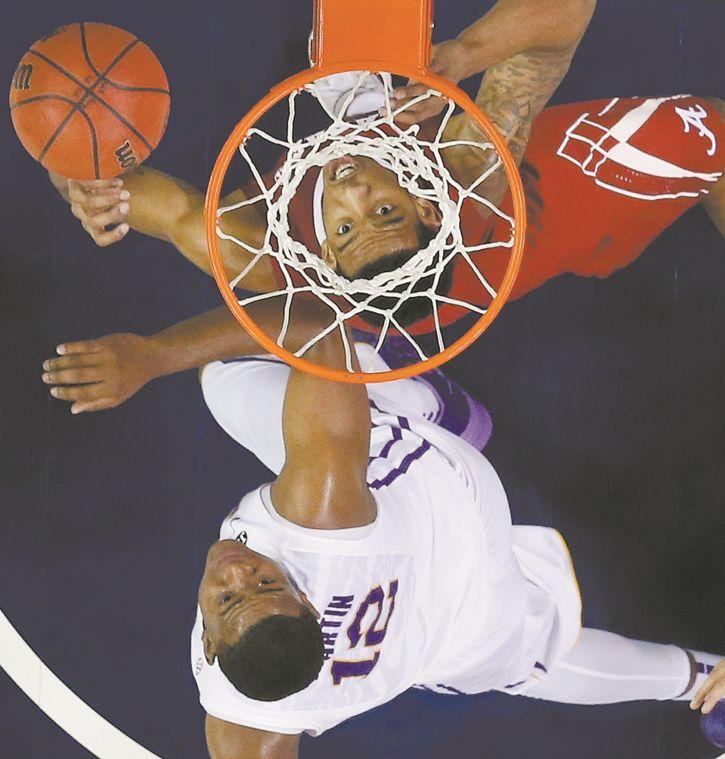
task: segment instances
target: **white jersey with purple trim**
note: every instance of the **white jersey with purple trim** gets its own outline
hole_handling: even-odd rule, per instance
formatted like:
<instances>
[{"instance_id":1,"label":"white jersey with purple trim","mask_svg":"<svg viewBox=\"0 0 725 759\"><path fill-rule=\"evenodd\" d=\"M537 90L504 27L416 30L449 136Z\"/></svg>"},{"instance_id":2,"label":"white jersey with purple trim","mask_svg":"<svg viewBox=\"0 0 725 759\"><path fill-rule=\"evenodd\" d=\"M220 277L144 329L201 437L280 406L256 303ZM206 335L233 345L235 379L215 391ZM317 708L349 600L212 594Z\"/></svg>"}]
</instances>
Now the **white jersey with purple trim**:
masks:
<instances>
[{"instance_id":1,"label":"white jersey with purple trim","mask_svg":"<svg viewBox=\"0 0 725 759\"><path fill-rule=\"evenodd\" d=\"M580 600L566 550L556 531L532 527L512 528L506 497L498 477L484 457L464 441L429 421L438 415L438 400L425 384L412 380L368 386L373 424L368 481L378 507L377 521L364 527L339 530L310 530L289 522L276 512L266 484L246 495L221 526L220 538L243 538L252 549L282 563L319 612L325 645L325 663L316 681L303 691L276 702L259 702L244 697L226 679L217 664L207 665L201 644L202 622L199 611L192 634L191 661L205 712L226 721L273 732L319 734L344 720L387 702L413 685L443 692L480 692L492 689L521 689L573 645L579 630ZM289 369L275 360L257 357L206 366L201 380L205 399L220 426L277 474L283 465L282 407ZM356 348L365 369L379 371L379 358L364 345Z\"/></svg>"}]
</instances>

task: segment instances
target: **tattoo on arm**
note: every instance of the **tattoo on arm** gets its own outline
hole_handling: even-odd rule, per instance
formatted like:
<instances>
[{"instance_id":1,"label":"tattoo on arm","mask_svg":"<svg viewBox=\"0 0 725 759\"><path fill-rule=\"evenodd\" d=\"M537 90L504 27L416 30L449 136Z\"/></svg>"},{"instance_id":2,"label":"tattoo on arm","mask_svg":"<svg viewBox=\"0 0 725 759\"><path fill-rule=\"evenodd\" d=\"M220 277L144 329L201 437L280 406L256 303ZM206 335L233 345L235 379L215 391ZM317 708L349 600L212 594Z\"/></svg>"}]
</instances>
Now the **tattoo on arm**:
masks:
<instances>
[{"instance_id":1,"label":"tattoo on arm","mask_svg":"<svg viewBox=\"0 0 725 759\"><path fill-rule=\"evenodd\" d=\"M531 131L533 120L542 110L568 70L574 53L574 47L564 52L543 50L522 52L490 68L486 73L475 102L491 120L505 139L517 164L522 160ZM465 186L469 186L497 160L493 153L487 153L483 163L481 151L477 148L455 147L457 153L452 162L456 176ZM479 127L464 114L453 119L445 137L486 141ZM496 203L500 201L508 186L504 170L500 168L478 188L478 192Z\"/></svg>"},{"instance_id":2,"label":"tattoo on arm","mask_svg":"<svg viewBox=\"0 0 725 759\"><path fill-rule=\"evenodd\" d=\"M507 141L517 163L521 160L530 133L533 120L543 109L569 68L574 50L565 53L545 51L532 51L520 53L490 69L486 74L476 100L477 105L489 116Z\"/></svg>"}]
</instances>

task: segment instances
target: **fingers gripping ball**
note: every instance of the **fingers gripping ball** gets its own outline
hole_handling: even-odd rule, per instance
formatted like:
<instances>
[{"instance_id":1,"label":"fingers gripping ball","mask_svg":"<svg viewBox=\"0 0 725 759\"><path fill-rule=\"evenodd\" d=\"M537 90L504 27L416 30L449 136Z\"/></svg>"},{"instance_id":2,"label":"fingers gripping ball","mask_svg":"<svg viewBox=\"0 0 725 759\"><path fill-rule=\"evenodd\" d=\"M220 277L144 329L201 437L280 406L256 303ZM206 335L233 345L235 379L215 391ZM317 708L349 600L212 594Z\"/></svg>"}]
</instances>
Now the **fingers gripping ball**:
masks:
<instances>
[{"instance_id":1,"label":"fingers gripping ball","mask_svg":"<svg viewBox=\"0 0 725 759\"><path fill-rule=\"evenodd\" d=\"M73 179L100 179L113 177L143 162L159 142L165 130L169 114L170 98L167 78L161 65L152 51L134 35L119 28L101 23L74 23L57 29L35 43L23 57L13 75L10 92L10 104L13 123L20 140L31 155L50 171Z\"/></svg>"},{"instance_id":2,"label":"fingers gripping ball","mask_svg":"<svg viewBox=\"0 0 725 759\"><path fill-rule=\"evenodd\" d=\"M706 738L717 747L721 748L725 748L725 699L721 699L709 713L701 716L701 724L702 730Z\"/></svg>"}]
</instances>

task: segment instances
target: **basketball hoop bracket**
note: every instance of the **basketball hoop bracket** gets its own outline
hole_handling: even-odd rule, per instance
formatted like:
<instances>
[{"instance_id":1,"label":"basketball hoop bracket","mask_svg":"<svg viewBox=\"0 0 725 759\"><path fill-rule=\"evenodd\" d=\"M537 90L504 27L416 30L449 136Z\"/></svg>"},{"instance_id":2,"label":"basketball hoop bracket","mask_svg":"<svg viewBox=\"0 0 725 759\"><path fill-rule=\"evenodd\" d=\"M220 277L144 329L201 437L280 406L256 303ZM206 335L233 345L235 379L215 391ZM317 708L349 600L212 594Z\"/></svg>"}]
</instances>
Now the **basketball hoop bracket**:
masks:
<instances>
[{"instance_id":1,"label":"basketball hoop bracket","mask_svg":"<svg viewBox=\"0 0 725 759\"><path fill-rule=\"evenodd\" d=\"M316 0L312 46L312 57L316 66L325 67L348 63L350 69L368 68L373 61L382 67L427 70L430 61L433 8L433 0Z\"/></svg>"}]
</instances>

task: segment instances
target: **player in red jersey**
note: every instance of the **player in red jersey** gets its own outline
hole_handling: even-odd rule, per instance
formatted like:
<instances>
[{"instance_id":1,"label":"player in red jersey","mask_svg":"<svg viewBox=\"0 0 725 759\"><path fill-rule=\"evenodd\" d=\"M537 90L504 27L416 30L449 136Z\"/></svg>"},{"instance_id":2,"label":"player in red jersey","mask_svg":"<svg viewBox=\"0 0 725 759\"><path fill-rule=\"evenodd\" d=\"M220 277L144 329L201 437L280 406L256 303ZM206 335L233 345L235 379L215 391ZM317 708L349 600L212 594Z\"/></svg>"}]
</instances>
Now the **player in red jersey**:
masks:
<instances>
[{"instance_id":1,"label":"player in red jersey","mask_svg":"<svg viewBox=\"0 0 725 759\"><path fill-rule=\"evenodd\" d=\"M520 297L553 277L568 272L584 276L605 277L636 259L653 239L689 209L701 201L720 230L725 233L725 186L722 179L725 132L721 101L684 96L665 98L634 98L601 100L547 108L535 120L521 168L528 204L528 232L522 265L511 297ZM107 195L81 189L81 183L74 183L74 211L101 245L124 234L125 222L112 233L102 230L106 223L129 217L139 230L174 242L187 257L208 271L200 195L168 177L147 169L125 180L141 207L129 215L129 203L119 187L113 208L96 215L92 207ZM315 190L317 175L309 171L290 207L291 235L322 256L326 244L320 222L322 202ZM495 215L485 217L464 206L462 225L467 245L507 238L509 226ZM460 300L481 303L481 285L467 266L454 266L450 296ZM508 249L493 248L477 254L486 258L477 264L490 281L500 281L508 262ZM256 266L244 284L251 289L272 290L279 286L279 271L270 257L266 270ZM462 307L450 306L439 309L444 324L468 313ZM231 259L244 251L232 244L225 249L230 268L240 265ZM417 333L430 331L431 318L421 320L409 331ZM510 213L510 199L505 197L501 206ZM386 170L372 168L373 178ZM264 236L262 227L253 236ZM406 194L397 186L395 195Z\"/></svg>"},{"instance_id":2,"label":"player in red jersey","mask_svg":"<svg viewBox=\"0 0 725 759\"><path fill-rule=\"evenodd\" d=\"M527 200L528 226L523 260L511 297L519 298L555 276L569 272L584 276L605 277L635 260L657 236L687 210L703 200L715 223L725 233L725 187L722 183L725 125L718 111L723 102L682 95L663 98L613 98L547 108L535 119L521 169ZM326 258L321 192L315 192L320 172L308 171L290 207L291 236ZM511 230L507 221L496 215L483 215L464 203L462 218L464 241L469 245L508 239ZM481 283L461 261L453 267L450 296L458 300L479 304L485 301ZM489 282L500 282L508 264L510 250L498 247L479 252L477 264ZM443 325L469 313L464 307L445 305L438 309ZM428 316L408 329L418 335L433 329L433 318ZM512 214L511 199L507 194L500 205L505 213ZM272 258L279 287L284 285L282 274ZM365 269L377 273L369 264Z\"/></svg>"},{"instance_id":3,"label":"player in red jersey","mask_svg":"<svg viewBox=\"0 0 725 759\"><path fill-rule=\"evenodd\" d=\"M534 117L542 110L568 69L594 8L594 0L570 0L562 4L547 0L500 0L491 11L453 41L435 47L433 69L456 81L487 71L476 101L503 133L517 161L521 160ZM384 265L390 271L419 251L440 226L439 211L431 201L410 195L398 183L396 176L373 160L346 155L341 166L325 166L320 228L324 239L311 243L311 250L320 254L335 271L350 279L368 276L365 268ZM57 186L71 202L73 211L100 246L117 242L131 228L172 242L183 254L203 270L210 271L204 231L202 196L171 177L144 167L110 183L69 183L55 177ZM267 221L257 206L249 204L223 216L222 228L252 248L262 247ZM489 157L483 151L457 146L445 148L444 163L461 186L471 186L488 167ZM270 291L277 289L278 279L271 256L263 256L239 283L247 290ZM480 129L463 114L453 117L446 128L445 140L466 139L485 142ZM221 241L221 252L231 276L236 277L253 255L230 241ZM291 211L293 228L310 228L314 224L303 187ZM502 171L495 172L478 190L492 202L499 204L507 187ZM250 195L240 189L222 202L227 206L243 200ZM488 207L464 208L463 216L488 215ZM404 102L405 90L394 93ZM412 111L419 120L429 115ZM108 224L116 224L114 231L105 231ZM407 110L396 119L404 123Z\"/></svg>"},{"instance_id":4,"label":"player in red jersey","mask_svg":"<svg viewBox=\"0 0 725 759\"><path fill-rule=\"evenodd\" d=\"M696 203L702 202L719 229L725 233L725 191L721 143L725 136L721 101L684 96L665 98L631 98L594 101L545 109L534 122L521 167L528 204L528 232L522 265L511 296L518 298L559 274L570 272L584 276L605 277L636 259L656 236ZM202 196L176 180L147 168L125 179L126 189L108 184L71 183L73 210L99 244L106 245L122 237L130 224L143 232L172 241L186 257L209 272L203 227ZM290 205L290 233L312 251L339 265L326 235L321 195L314 190L319 176L311 170ZM437 218L431 208L409 200L396 182L384 188L386 170L374 165L358 168L358 180L366 188L376 187L370 211L373 215L406 202L414 208L411 215L433 234ZM508 238L509 228L498 216L484 216L464 204L462 226L467 245ZM484 299L479 282L466 265L453 265L449 295L459 300L481 303ZM243 284L251 290L269 291L279 288L281 276L273 258L267 257L251 270ZM494 248L479 253L478 266L490 282L500 281L508 263L508 249ZM240 220L244 239L259 242L265 231L254 211ZM240 271L244 250L231 243L221 248L232 272ZM439 310L442 323L450 323L468 312L463 308L447 304ZM430 331L433 319L420 318L410 330L413 334ZM413 244L414 227L397 233L402 248ZM379 248L367 246L374 256L365 265L375 267ZM107 223L122 222L112 233L104 230ZM504 197L501 208L510 213L510 198Z\"/></svg>"}]
</instances>

